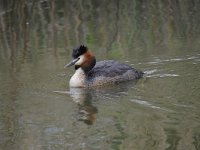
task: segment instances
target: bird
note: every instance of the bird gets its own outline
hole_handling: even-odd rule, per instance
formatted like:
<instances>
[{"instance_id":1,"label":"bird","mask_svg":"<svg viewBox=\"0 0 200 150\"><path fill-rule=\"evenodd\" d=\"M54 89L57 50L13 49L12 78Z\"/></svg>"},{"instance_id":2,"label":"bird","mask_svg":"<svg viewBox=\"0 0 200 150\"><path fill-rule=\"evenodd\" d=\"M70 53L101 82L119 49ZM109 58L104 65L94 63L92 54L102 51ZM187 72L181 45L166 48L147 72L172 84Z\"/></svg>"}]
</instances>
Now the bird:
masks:
<instances>
[{"instance_id":1,"label":"bird","mask_svg":"<svg viewBox=\"0 0 200 150\"><path fill-rule=\"evenodd\" d=\"M92 53L88 48L88 47L84 45L80 45L72 50L72 60L67 64L63 67L66 68L74 65L75 67L75 72L73 76L71 78L69 82L69 86L71 87L78 88L90 87L99 86L104 86L110 84L115 84L123 82L132 80L136 80L142 78L144 73L143 72L132 67L126 64L113 60L105 60L97 62L95 57Z\"/></svg>"}]
</instances>

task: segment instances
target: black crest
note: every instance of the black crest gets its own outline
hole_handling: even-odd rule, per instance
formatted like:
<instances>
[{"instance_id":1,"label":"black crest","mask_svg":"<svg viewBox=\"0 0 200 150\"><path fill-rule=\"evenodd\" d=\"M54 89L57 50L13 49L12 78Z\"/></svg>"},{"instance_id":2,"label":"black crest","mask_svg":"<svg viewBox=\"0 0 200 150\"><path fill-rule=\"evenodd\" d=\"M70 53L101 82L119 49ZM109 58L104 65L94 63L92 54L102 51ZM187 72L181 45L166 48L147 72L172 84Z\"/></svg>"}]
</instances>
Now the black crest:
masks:
<instances>
[{"instance_id":1,"label":"black crest","mask_svg":"<svg viewBox=\"0 0 200 150\"><path fill-rule=\"evenodd\" d=\"M78 58L78 57L88 51L86 50L89 48L85 47L87 46L82 45L78 46L78 47L73 49L72 56L74 58Z\"/></svg>"}]
</instances>

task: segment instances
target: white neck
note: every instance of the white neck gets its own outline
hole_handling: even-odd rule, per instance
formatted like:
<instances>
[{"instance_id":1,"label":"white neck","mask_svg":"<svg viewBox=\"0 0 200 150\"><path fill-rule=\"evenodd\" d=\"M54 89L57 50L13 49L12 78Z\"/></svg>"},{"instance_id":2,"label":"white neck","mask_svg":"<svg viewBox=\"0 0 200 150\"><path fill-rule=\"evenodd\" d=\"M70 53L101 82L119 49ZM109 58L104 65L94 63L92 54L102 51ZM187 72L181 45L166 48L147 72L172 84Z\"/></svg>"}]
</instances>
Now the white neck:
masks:
<instances>
[{"instance_id":1,"label":"white neck","mask_svg":"<svg viewBox=\"0 0 200 150\"><path fill-rule=\"evenodd\" d=\"M83 70L81 69L83 68L80 68L76 70L75 73L71 78L69 83L70 87L84 87L85 85L85 80L86 76Z\"/></svg>"}]
</instances>

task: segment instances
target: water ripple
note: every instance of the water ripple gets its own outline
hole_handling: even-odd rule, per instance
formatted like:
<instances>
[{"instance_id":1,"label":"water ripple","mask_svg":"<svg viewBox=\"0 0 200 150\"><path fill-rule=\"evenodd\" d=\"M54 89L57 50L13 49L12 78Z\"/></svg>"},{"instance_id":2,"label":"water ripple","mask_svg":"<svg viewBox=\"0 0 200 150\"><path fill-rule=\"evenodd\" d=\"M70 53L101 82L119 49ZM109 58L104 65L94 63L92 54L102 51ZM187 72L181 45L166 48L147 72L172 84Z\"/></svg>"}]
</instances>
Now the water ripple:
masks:
<instances>
[{"instance_id":1,"label":"water ripple","mask_svg":"<svg viewBox=\"0 0 200 150\"><path fill-rule=\"evenodd\" d=\"M155 109L164 110L165 111L172 112L172 110L167 110L169 109L162 108L158 106L156 106L144 100L131 99L130 101L135 103L140 104L144 106L149 107Z\"/></svg>"},{"instance_id":2,"label":"water ripple","mask_svg":"<svg viewBox=\"0 0 200 150\"><path fill-rule=\"evenodd\" d=\"M182 58L178 58L164 59L163 60L158 58L156 58L152 61L148 62L145 63L148 64L154 65L161 64L167 62L176 62L183 61L192 60L196 61L199 60L199 54L196 55L198 56L187 56Z\"/></svg>"},{"instance_id":3,"label":"water ripple","mask_svg":"<svg viewBox=\"0 0 200 150\"><path fill-rule=\"evenodd\" d=\"M148 75L145 77L161 77L159 78L168 77L178 77L180 75L176 74L155 74L153 75Z\"/></svg>"}]
</instances>

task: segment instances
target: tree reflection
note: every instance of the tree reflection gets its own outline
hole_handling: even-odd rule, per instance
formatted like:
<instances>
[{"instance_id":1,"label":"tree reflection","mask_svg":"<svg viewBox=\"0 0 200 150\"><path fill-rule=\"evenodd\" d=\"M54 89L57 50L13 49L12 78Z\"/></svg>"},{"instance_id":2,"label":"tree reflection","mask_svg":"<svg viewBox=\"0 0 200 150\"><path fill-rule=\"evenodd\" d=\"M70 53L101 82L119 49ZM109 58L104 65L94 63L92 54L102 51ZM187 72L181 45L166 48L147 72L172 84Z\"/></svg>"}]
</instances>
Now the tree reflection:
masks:
<instances>
[{"instance_id":1,"label":"tree reflection","mask_svg":"<svg viewBox=\"0 0 200 150\"><path fill-rule=\"evenodd\" d=\"M185 42L184 38L190 38L189 42L192 44L197 44L200 30L199 25L200 21L199 17L200 13L200 2L196 0L190 1L169 1L165 2L143 1L129 1L125 2L117 1L102 2L92 1L57 1L53 0L47 1L35 1L23 0L19 1L7 0L9 1L2 0L1 4L0 21L1 19L0 30L0 53L1 61L9 59L11 60L11 66L16 68L15 62L24 62L27 57L38 57L37 55L45 50L52 51L55 57L58 53L58 48L62 47L59 51L63 51L69 53L68 50L80 43L87 43L91 48L95 49L100 56L98 50L101 49L101 55L107 54L111 54L111 57L117 57L131 53L138 55L142 51L142 55L146 55L155 50L156 45L163 45L168 51L172 51L174 46L181 46L181 44ZM30 56L26 56L28 52Z\"/></svg>"}]
</instances>

